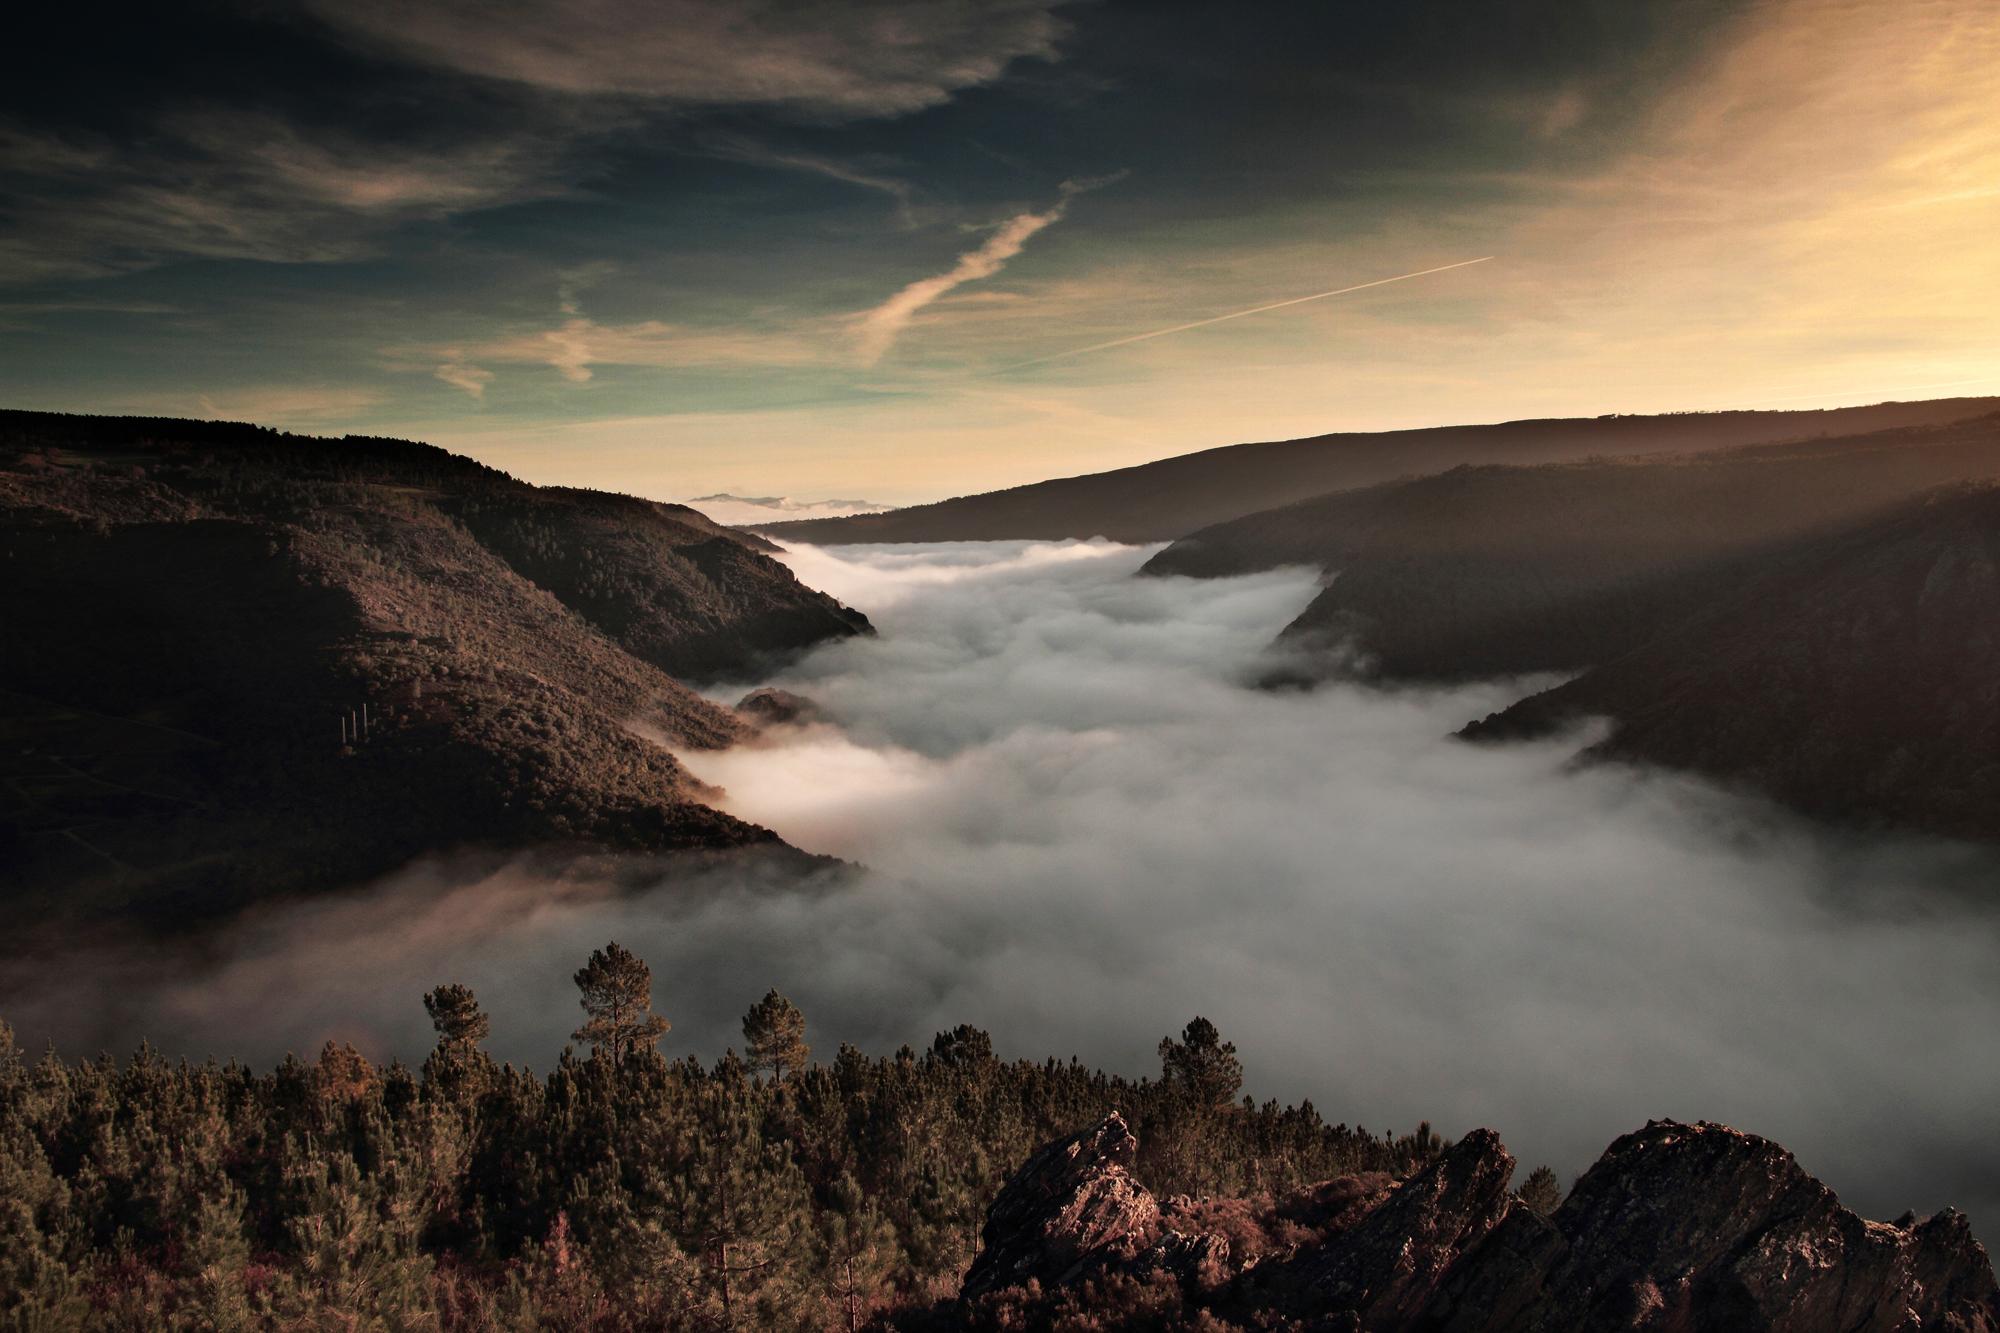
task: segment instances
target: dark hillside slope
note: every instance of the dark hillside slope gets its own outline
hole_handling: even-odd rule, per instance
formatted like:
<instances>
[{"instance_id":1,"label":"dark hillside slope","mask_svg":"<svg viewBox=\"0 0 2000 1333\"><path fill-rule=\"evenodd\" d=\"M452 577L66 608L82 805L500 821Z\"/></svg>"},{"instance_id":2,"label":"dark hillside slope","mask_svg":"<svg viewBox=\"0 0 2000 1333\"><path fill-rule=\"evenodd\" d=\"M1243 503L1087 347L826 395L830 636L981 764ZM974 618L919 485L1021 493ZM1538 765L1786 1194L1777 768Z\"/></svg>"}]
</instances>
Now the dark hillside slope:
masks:
<instances>
[{"instance_id":1,"label":"dark hillside slope","mask_svg":"<svg viewBox=\"0 0 2000 1333\"><path fill-rule=\"evenodd\" d=\"M1944 427L1897 430L1844 439L1665 458L1525 467L1464 468L1429 478L1329 496L1211 528L1166 548L1145 567L1149 574L1221 575L1284 564L1315 564L1338 574L1284 633L1289 646L1318 654L1319 667L1340 665L1393 679L1461 679L1585 667L1620 656L1753 574L1772 553L1815 531L1840 527L1945 483L2000 476L2000 414Z\"/></svg>"},{"instance_id":2,"label":"dark hillside slope","mask_svg":"<svg viewBox=\"0 0 2000 1333\"><path fill-rule=\"evenodd\" d=\"M1219 522L1322 494L1443 471L1462 464L1556 462L1594 457L1694 451L1957 421L2000 409L2000 398L1965 398L1813 411L1729 412L1522 421L1376 433L1335 434L1300 440L1227 446L1103 473L1060 479L877 514L761 525L756 529L781 539L823 544L1105 537L1135 543L1171 540Z\"/></svg>"},{"instance_id":3,"label":"dark hillside slope","mask_svg":"<svg viewBox=\"0 0 2000 1333\"><path fill-rule=\"evenodd\" d=\"M443 510L461 521L476 540L638 657L680 677L703 680L754 673L763 664L825 639L870 631L866 617L798 583L787 568L765 553L775 548L755 536L722 528L690 508L580 489L524 489L446 503Z\"/></svg>"},{"instance_id":4,"label":"dark hillside slope","mask_svg":"<svg viewBox=\"0 0 2000 1333\"><path fill-rule=\"evenodd\" d=\"M745 725L669 677L662 664L745 663L866 622L797 582L784 567L698 517L619 498L542 492L442 451L391 441L312 441L239 426L0 415L0 725L12 741L0 756L0 874L9 910L183 921L227 912L270 895L348 884L440 848L569 842L653 851L777 844L771 834L715 812L674 757L634 728L695 748L729 744ZM579 572L572 585L531 581L538 563Z\"/></svg>"},{"instance_id":5,"label":"dark hillside slope","mask_svg":"<svg viewBox=\"0 0 2000 1333\"><path fill-rule=\"evenodd\" d=\"M530 486L472 460L416 442L358 437L337 440L287 434L244 424L0 411L0 453L14 469L43 474L84 471L104 476L143 477L191 503L226 509L235 503L284 504L286 488L353 482L431 509L461 523L479 544L637 655L674 675L695 679L755 674L771 656L784 656L822 640L868 631L866 618L798 581L760 537L720 526L692 508L603 492ZM308 503L303 491L291 503Z\"/></svg>"},{"instance_id":6,"label":"dark hillside slope","mask_svg":"<svg viewBox=\"0 0 2000 1333\"><path fill-rule=\"evenodd\" d=\"M1766 791L1805 811L1850 825L1885 823L1976 839L2000 837L2000 484L1946 489L1856 528L1803 542L1707 609L1632 652L1465 729L1467 738L1490 741L1542 734L1582 716L1608 716L1616 728L1593 755L1660 763Z\"/></svg>"}]
</instances>

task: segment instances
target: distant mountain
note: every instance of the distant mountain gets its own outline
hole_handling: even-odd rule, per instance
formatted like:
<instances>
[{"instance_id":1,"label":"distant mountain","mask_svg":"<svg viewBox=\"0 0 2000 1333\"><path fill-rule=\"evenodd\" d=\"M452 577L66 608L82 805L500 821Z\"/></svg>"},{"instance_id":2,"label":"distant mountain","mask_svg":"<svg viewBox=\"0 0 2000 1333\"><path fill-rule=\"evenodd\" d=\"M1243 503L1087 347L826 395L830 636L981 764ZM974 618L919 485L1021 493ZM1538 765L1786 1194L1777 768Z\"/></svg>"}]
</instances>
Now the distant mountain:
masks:
<instances>
[{"instance_id":1,"label":"distant mountain","mask_svg":"<svg viewBox=\"0 0 2000 1333\"><path fill-rule=\"evenodd\" d=\"M1145 573L1219 576L1290 564L1316 565L1335 576L1284 633L1283 643L1308 655L1301 669L1338 667L1386 678L1453 680L1582 668L1613 660L1731 589L1801 537L1839 527L1942 484L2000 476L2000 413L1947 426L1884 431L1848 438L1659 458L1521 467L1469 467L1426 478L1331 495L1207 528L1164 549L1145 566Z\"/></svg>"},{"instance_id":2,"label":"distant mountain","mask_svg":"<svg viewBox=\"0 0 2000 1333\"><path fill-rule=\"evenodd\" d=\"M162 921L217 914L271 894L350 883L435 849L567 842L656 851L778 845L773 835L706 807L704 790L652 736L694 748L728 745L749 725L672 678L748 674L771 657L868 628L865 617L800 584L760 540L719 527L692 509L585 491L540 489L433 447L390 439L313 439L231 424L0 412L0 726L11 739L0 756L0 877L9 913L113 909Z\"/></svg>"},{"instance_id":3,"label":"distant mountain","mask_svg":"<svg viewBox=\"0 0 2000 1333\"><path fill-rule=\"evenodd\" d=\"M693 498L685 502L719 523L739 527L755 526L760 524L878 513L887 510L889 506L857 499L798 500L785 496L742 496L722 492Z\"/></svg>"},{"instance_id":4,"label":"distant mountain","mask_svg":"<svg viewBox=\"0 0 2000 1333\"><path fill-rule=\"evenodd\" d=\"M1864 523L1796 543L1724 588L1705 578L1709 604L1637 648L1465 729L1467 738L1492 741L1542 734L1585 716L1608 717L1616 727L1593 755L1666 764L1768 792L1803 810L1850 825L1886 823L1977 839L2000 837L2000 483L1935 492Z\"/></svg>"},{"instance_id":5,"label":"distant mountain","mask_svg":"<svg viewBox=\"0 0 2000 1333\"><path fill-rule=\"evenodd\" d=\"M1171 540L1223 521L1327 493L1438 472L1464 464L1527 464L1665 452L1685 452L1950 422L2000 410L2000 398L1962 398L1814 411L1726 412L1525 421L1374 433L1333 434L1301 440L1228 446L1103 473L1054 480L879 514L784 523L758 520L751 526L778 539L822 544L1104 537L1134 543Z\"/></svg>"}]
</instances>

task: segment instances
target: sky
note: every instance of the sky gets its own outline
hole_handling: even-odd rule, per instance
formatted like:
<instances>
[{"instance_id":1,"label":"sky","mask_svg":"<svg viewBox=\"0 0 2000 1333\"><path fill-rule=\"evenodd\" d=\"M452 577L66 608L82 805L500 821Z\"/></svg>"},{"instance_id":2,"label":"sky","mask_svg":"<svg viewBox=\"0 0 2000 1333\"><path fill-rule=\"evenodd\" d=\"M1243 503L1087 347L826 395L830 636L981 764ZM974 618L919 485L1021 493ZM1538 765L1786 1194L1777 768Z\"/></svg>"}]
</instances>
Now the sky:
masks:
<instances>
[{"instance_id":1,"label":"sky","mask_svg":"<svg viewBox=\"0 0 2000 1333\"><path fill-rule=\"evenodd\" d=\"M1245 6L1142 0L868 0L814 4L677 0L200 0L119 15L59 5L16 19L0 99L0 404L43 409L171 414L430 439L526 477L680 499L713 494L901 503L1127 464L1234 441L1532 416L1852 403L2000 389L2000 9L1988 0L1338 0Z\"/></svg>"}]
</instances>

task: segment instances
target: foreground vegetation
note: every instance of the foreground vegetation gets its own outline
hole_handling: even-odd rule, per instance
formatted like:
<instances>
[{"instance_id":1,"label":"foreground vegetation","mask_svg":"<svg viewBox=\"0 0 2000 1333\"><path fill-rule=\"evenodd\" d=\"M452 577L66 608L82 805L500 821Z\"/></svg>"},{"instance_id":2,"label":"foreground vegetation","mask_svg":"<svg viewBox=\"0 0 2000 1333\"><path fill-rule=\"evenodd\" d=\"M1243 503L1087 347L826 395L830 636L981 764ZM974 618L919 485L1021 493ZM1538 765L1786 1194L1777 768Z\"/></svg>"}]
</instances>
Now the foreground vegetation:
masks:
<instances>
[{"instance_id":1,"label":"foreground vegetation","mask_svg":"<svg viewBox=\"0 0 2000 1333\"><path fill-rule=\"evenodd\" d=\"M0 1023L0 1328L851 1328L955 1293L993 1194L1035 1146L1120 1108L1141 1132L1140 1177L1158 1193L1261 1195L1361 1170L1404 1174L1444 1147L1426 1127L1398 1139L1324 1122L1313 1106L1237 1101L1242 1076L1233 1047L1201 1018L1161 1044L1161 1076L1136 1082L1068 1062L1000 1061L985 1034L967 1026L939 1034L929 1050L874 1059L845 1044L829 1064L811 1061L802 1014L774 990L744 1017L745 1047L712 1065L663 1057L646 964L612 944L576 974L586 1020L549 1075L498 1064L480 1049L489 1024L470 989L447 984L424 997L439 1040L420 1068L374 1067L351 1047L329 1043L314 1062L291 1058L263 1075L237 1065L173 1063L146 1047L127 1060L28 1059Z\"/></svg>"}]
</instances>

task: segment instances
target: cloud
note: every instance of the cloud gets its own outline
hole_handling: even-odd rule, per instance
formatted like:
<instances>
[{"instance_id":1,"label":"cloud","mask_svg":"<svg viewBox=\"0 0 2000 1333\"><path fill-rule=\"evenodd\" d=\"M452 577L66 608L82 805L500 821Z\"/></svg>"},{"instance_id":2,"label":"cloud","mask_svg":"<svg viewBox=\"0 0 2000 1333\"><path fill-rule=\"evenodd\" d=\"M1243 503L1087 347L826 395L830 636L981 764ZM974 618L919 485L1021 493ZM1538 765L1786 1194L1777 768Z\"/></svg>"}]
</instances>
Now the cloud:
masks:
<instances>
[{"instance_id":1,"label":"cloud","mask_svg":"<svg viewBox=\"0 0 2000 1333\"><path fill-rule=\"evenodd\" d=\"M384 397L379 391L365 388L281 385L250 387L199 395L182 407L160 406L154 410L196 412L204 418L233 420L304 429L336 427L378 405Z\"/></svg>"},{"instance_id":2,"label":"cloud","mask_svg":"<svg viewBox=\"0 0 2000 1333\"><path fill-rule=\"evenodd\" d=\"M1199 1011L1240 1045L1255 1095L1312 1099L1329 1118L1399 1130L1427 1117L1449 1134L1490 1123L1522 1157L1572 1173L1648 1116L1714 1117L1778 1138L1850 1201L1881 1216L1956 1202L1990 1235L2000 1213L2000 1165L1990 1140L2000 921L1986 888L1992 859L1933 844L1837 840L1691 781L1612 768L1570 769L1574 743L1475 750L1445 734L1527 687L1496 682L1446 691L1264 693L1242 688L1270 637L1315 591L1307 570L1207 582L1130 578L1147 552L1095 543L793 549L794 570L870 614L881 634L820 649L777 680L821 702L836 721L759 747L689 758L736 811L872 869L804 892L758 875L628 867L619 882L581 866L559 875L531 864L415 868L366 894L263 915L188 961L145 950L60 955L12 972L3 1007L31 1047L52 1031L71 1051L150 1038L167 1051L269 1060L337 1034L412 1061L430 1045L419 994L443 979L466 981L493 1014L495 1054L546 1068L576 1022L571 969L613 937L649 960L674 1053L721 1054L749 1003L775 983L801 1003L823 1054L845 1040L882 1054L961 1021L988 1027L1004 1055L1079 1057L1136 1075L1154 1069L1153 1043Z\"/></svg>"},{"instance_id":3,"label":"cloud","mask_svg":"<svg viewBox=\"0 0 2000 1333\"><path fill-rule=\"evenodd\" d=\"M962 90L995 81L1016 58L1053 58L1066 25L1053 14L1059 0L859 0L800 6L776 0L556 0L450 0L414 7L386 0L315 0L312 7L325 22L371 45L462 73L514 82L555 93L645 98L690 106L771 106L818 119L846 120L902 114L941 104Z\"/></svg>"},{"instance_id":4,"label":"cloud","mask_svg":"<svg viewBox=\"0 0 2000 1333\"><path fill-rule=\"evenodd\" d=\"M385 232L399 225L561 192L548 147L530 137L436 145L389 145L335 132L312 134L270 115L202 113L165 116L142 146L125 146L94 138L14 131L0 136L0 172L14 192L14 230L0 242L0 282L101 276L140 269L174 258L245 259L273 262L335 262L373 254Z\"/></svg>"},{"instance_id":5,"label":"cloud","mask_svg":"<svg viewBox=\"0 0 2000 1333\"><path fill-rule=\"evenodd\" d=\"M481 396L461 379L477 380L482 389L494 376L477 363L547 366L574 385L592 382L597 366L644 367L669 370L802 367L833 363L835 356L834 327L830 321L808 321L796 328L702 327L647 320L615 324L600 323L582 311L582 294L615 271L609 264L597 263L566 270L559 275L558 310L562 318L551 327L509 333L471 344L387 346L380 350L385 365L394 370L413 371L438 364L434 377Z\"/></svg>"},{"instance_id":6,"label":"cloud","mask_svg":"<svg viewBox=\"0 0 2000 1333\"><path fill-rule=\"evenodd\" d=\"M439 365L434 372L434 377L443 383L462 390L476 400L483 400L486 387L494 378L493 372L477 366L454 360Z\"/></svg>"},{"instance_id":7,"label":"cloud","mask_svg":"<svg viewBox=\"0 0 2000 1333\"><path fill-rule=\"evenodd\" d=\"M864 365L876 365L921 310L961 285L991 276L1022 251L1029 239L1064 216L1066 201L1043 212L1018 214L999 225L979 247L962 255L954 266L945 273L909 283L885 302L855 317L854 332L859 358Z\"/></svg>"},{"instance_id":8,"label":"cloud","mask_svg":"<svg viewBox=\"0 0 2000 1333\"><path fill-rule=\"evenodd\" d=\"M919 225L916 185L889 173L889 165L868 159L854 160L831 157L801 150L780 148L741 136L715 135L704 140L703 149L709 156L750 165L817 176L889 196L895 203L898 223L905 228Z\"/></svg>"},{"instance_id":9,"label":"cloud","mask_svg":"<svg viewBox=\"0 0 2000 1333\"><path fill-rule=\"evenodd\" d=\"M718 522L734 526L743 526L784 521L851 516L884 511L888 506L853 499L799 500L781 496L741 496L724 492L694 497L683 501Z\"/></svg>"},{"instance_id":10,"label":"cloud","mask_svg":"<svg viewBox=\"0 0 2000 1333\"><path fill-rule=\"evenodd\" d=\"M569 383L584 384L594 377L593 367L604 365L663 369L801 367L825 363L829 358L826 344L802 333L736 328L696 328L653 320L607 325L574 313L552 329L509 336L478 344L469 350L476 359L507 363L543 364L557 370Z\"/></svg>"}]
</instances>

